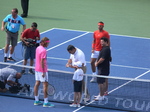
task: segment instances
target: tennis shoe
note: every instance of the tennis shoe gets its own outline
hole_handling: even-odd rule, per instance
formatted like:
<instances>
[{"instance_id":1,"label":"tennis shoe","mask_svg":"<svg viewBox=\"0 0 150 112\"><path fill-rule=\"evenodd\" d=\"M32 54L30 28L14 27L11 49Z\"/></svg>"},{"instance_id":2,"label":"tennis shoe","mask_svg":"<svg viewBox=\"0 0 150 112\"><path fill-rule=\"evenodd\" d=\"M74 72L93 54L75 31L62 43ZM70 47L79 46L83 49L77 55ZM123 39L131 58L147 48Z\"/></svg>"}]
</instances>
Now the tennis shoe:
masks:
<instances>
[{"instance_id":1,"label":"tennis shoe","mask_svg":"<svg viewBox=\"0 0 150 112\"><path fill-rule=\"evenodd\" d=\"M68 106L72 107L77 107L77 104L76 104L75 105L74 103Z\"/></svg>"},{"instance_id":2,"label":"tennis shoe","mask_svg":"<svg viewBox=\"0 0 150 112\"><path fill-rule=\"evenodd\" d=\"M34 75L35 74L32 69L29 69L29 73Z\"/></svg>"},{"instance_id":3,"label":"tennis shoe","mask_svg":"<svg viewBox=\"0 0 150 112\"><path fill-rule=\"evenodd\" d=\"M107 96L108 95L108 91L107 90L104 94L104 96Z\"/></svg>"},{"instance_id":4,"label":"tennis shoe","mask_svg":"<svg viewBox=\"0 0 150 112\"><path fill-rule=\"evenodd\" d=\"M54 105L48 102L49 103L45 103L44 102L43 107L54 107Z\"/></svg>"},{"instance_id":5,"label":"tennis shoe","mask_svg":"<svg viewBox=\"0 0 150 112\"><path fill-rule=\"evenodd\" d=\"M100 97L100 95L96 95L98 96L94 96L94 98Z\"/></svg>"},{"instance_id":6,"label":"tennis shoe","mask_svg":"<svg viewBox=\"0 0 150 112\"><path fill-rule=\"evenodd\" d=\"M84 98L84 100L83 98L84 102L89 102L90 100L90 98Z\"/></svg>"},{"instance_id":7,"label":"tennis shoe","mask_svg":"<svg viewBox=\"0 0 150 112\"><path fill-rule=\"evenodd\" d=\"M4 57L4 62L7 62L7 57Z\"/></svg>"},{"instance_id":8,"label":"tennis shoe","mask_svg":"<svg viewBox=\"0 0 150 112\"><path fill-rule=\"evenodd\" d=\"M10 57L6 60L13 61L15 62L16 60L11 57Z\"/></svg>"},{"instance_id":9,"label":"tennis shoe","mask_svg":"<svg viewBox=\"0 0 150 112\"><path fill-rule=\"evenodd\" d=\"M40 101L34 101L34 105L41 105L43 103Z\"/></svg>"},{"instance_id":10,"label":"tennis shoe","mask_svg":"<svg viewBox=\"0 0 150 112\"><path fill-rule=\"evenodd\" d=\"M96 78L95 77L91 77L93 78L90 80L91 83L96 82Z\"/></svg>"},{"instance_id":11,"label":"tennis shoe","mask_svg":"<svg viewBox=\"0 0 150 112\"><path fill-rule=\"evenodd\" d=\"M81 105L79 104L77 104L77 107L81 107Z\"/></svg>"},{"instance_id":12,"label":"tennis shoe","mask_svg":"<svg viewBox=\"0 0 150 112\"><path fill-rule=\"evenodd\" d=\"M25 70L21 70L21 74L24 74L25 72Z\"/></svg>"},{"instance_id":13,"label":"tennis shoe","mask_svg":"<svg viewBox=\"0 0 150 112\"><path fill-rule=\"evenodd\" d=\"M96 101L100 100L98 101L100 101L104 100L104 96L99 96L94 99Z\"/></svg>"},{"instance_id":14,"label":"tennis shoe","mask_svg":"<svg viewBox=\"0 0 150 112\"><path fill-rule=\"evenodd\" d=\"M91 83L96 82L96 77L92 77L92 79L90 81ZM91 74L94 76L97 74L95 73Z\"/></svg>"}]
</instances>

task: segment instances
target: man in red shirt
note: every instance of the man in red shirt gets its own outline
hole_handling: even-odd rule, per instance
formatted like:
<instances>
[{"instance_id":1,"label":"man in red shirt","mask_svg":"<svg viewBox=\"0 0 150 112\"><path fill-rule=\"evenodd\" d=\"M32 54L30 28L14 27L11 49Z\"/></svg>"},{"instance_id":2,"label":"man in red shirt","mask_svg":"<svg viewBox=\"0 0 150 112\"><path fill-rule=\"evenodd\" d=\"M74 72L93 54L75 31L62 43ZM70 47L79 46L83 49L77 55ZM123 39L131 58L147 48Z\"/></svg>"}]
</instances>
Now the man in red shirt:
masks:
<instances>
[{"instance_id":1,"label":"man in red shirt","mask_svg":"<svg viewBox=\"0 0 150 112\"><path fill-rule=\"evenodd\" d=\"M27 63L27 61L30 57L30 66L33 66L34 62L35 55L36 45L36 41L39 40L40 40L40 36L39 31L37 28L37 23L33 22L31 26L32 27L27 29L22 33L21 38L21 39L23 43L24 48L24 52L23 57L24 55L24 60L23 65L26 65ZM23 75L25 72L25 68L23 68L21 72ZM29 73L33 74L35 73L31 70L33 69L29 69Z\"/></svg>"},{"instance_id":2,"label":"man in red shirt","mask_svg":"<svg viewBox=\"0 0 150 112\"><path fill-rule=\"evenodd\" d=\"M91 62L91 68L93 73L91 74L96 75L96 70L95 63L99 55L99 51L100 52L102 48L101 43L100 41L102 37L105 37L109 39L108 45L110 46L110 37L108 32L104 30L103 31L104 25L104 23L103 22L99 22L98 25L98 30L94 31L93 38L92 47ZM93 78L89 81L91 82L95 82L95 77L91 77Z\"/></svg>"}]
</instances>

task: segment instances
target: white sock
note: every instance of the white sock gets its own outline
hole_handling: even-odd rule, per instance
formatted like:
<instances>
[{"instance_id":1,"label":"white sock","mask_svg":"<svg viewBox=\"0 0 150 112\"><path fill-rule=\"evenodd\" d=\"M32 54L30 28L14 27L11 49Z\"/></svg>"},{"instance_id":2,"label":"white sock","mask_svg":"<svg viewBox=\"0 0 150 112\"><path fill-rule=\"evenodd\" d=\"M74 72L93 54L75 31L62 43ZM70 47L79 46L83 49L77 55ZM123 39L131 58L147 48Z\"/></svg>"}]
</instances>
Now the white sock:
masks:
<instances>
[{"instance_id":1,"label":"white sock","mask_svg":"<svg viewBox=\"0 0 150 112\"><path fill-rule=\"evenodd\" d=\"M9 54L9 57L12 57L12 54Z\"/></svg>"},{"instance_id":2,"label":"white sock","mask_svg":"<svg viewBox=\"0 0 150 112\"><path fill-rule=\"evenodd\" d=\"M96 75L96 72L91 73L94 75Z\"/></svg>"},{"instance_id":3,"label":"white sock","mask_svg":"<svg viewBox=\"0 0 150 112\"><path fill-rule=\"evenodd\" d=\"M39 101L39 97L37 96L35 96L35 101Z\"/></svg>"},{"instance_id":4,"label":"white sock","mask_svg":"<svg viewBox=\"0 0 150 112\"><path fill-rule=\"evenodd\" d=\"M4 53L4 57L7 57L7 53Z\"/></svg>"},{"instance_id":5,"label":"white sock","mask_svg":"<svg viewBox=\"0 0 150 112\"><path fill-rule=\"evenodd\" d=\"M48 103L48 98L44 98L44 103Z\"/></svg>"}]
</instances>

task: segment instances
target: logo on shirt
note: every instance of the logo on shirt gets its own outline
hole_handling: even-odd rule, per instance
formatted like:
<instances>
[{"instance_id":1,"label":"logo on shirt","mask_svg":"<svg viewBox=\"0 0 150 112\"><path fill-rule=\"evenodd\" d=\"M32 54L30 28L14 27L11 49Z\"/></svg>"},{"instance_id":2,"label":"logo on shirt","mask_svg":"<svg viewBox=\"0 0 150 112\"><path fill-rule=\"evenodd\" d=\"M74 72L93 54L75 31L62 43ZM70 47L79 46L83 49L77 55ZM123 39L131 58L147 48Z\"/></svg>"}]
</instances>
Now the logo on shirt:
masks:
<instances>
[{"instance_id":1,"label":"logo on shirt","mask_svg":"<svg viewBox=\"0 0 150 112\"><path fill-rule=\"evenodd\" d=\"M20 20L14 20L9 18L8 21L11 23L21 23Z\"/></svg>"}]
</instances>

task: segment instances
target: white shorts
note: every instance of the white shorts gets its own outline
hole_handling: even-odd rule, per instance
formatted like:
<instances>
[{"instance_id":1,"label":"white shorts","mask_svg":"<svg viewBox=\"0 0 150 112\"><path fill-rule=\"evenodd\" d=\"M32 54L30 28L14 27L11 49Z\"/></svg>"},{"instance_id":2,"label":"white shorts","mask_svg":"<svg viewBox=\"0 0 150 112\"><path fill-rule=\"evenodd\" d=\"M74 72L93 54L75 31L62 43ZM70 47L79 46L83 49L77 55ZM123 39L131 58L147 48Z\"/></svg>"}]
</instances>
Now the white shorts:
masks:
<instances>
[{"instance_id":1,"label":"white shorts","mask_svg":"<svg viewBox=\"0 0 150 112\"><path fill-rule=\"evenodd\" d=\"M48 82L48 72L45 73L45 77L42 77L43 72L39 72L35 71L35 80L37 81L44 82Z\"/></svg>"},{"instance_id":2,"label":"white shorts","mask_svg":"<svg viewBox=\"0 0 150 112\"><path fill-rule=\"evenodd\" d=\"M95 52L91 54L91 58L98 58L100 51L93 51Z\"/></svg>"}]
</instances>

